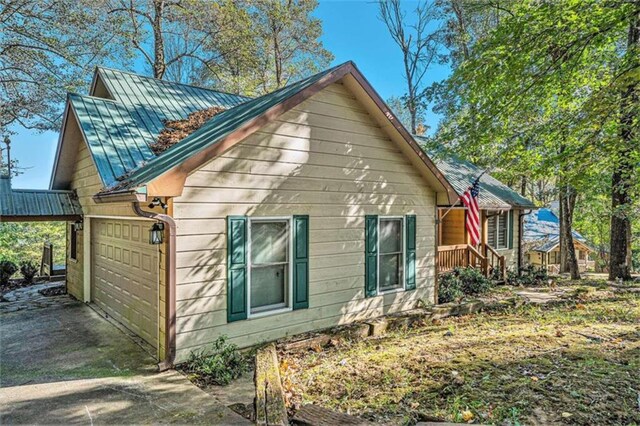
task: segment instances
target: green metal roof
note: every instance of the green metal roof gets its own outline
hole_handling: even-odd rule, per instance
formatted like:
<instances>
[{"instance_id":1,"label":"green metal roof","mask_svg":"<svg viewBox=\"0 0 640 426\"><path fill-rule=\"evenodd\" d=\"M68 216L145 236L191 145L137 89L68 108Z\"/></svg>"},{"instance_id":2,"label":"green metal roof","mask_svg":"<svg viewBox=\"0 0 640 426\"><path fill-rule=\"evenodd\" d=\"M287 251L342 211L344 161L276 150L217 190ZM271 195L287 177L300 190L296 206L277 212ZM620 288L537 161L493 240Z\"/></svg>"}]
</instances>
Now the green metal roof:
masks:
<instances>
[{"instance_id":1,"label":"green metal roof","mask_svg":"<svg viewBox=\"0 0 640 426\"><path fill-rule=\"evenodd\" d=\"M481 208L488 209L509 209L513 207L529 209L536 208L535 204L512 189L487 173L484 173L480 179L479 188L478 202ZM443 151L439 152L426 152L459 195L463 194L475 180L479 176L483 173L483 169L452 154ZM419 141L425 141L425 139L419 136L413 136Z\"/></svg>"},{"instance_id":2,"label":"green metal roof","mask_svg":"<svg viewBox=\"0 0 640 426\"><path fill-rule=\"evenodd\" d=\"M177 83L173 83L105 68L98 68L97 73L104 83L113 99L69 94L69 101L75 113L104 187L108 188L117 185L126 176L156 157L149 146L157 140L158 135L165 126L164 121L184 119L191 113L214 106L231 108L244 102L251 98L218 92Z\"/></svg>"},{"instance_id":3,"label":"green metal roof","mask_svg":"<svg viewBox=\"0 0 640 426\"><path fill-rule=\"evenodd\" d=\"M47 220L51 218L62 219L73 219L82 215L82 211L76 196L72 191L44 190L12 189L11 184L11 179L5 176L0 176L0 222L9 220L13 221L28 220Z\"/></svg>"},{"instance_id":4,"label":"green metal roof","mask_svg":"<svg viewBox=\"0 0 640 426\"><path fill-rule=\"evenodd\" d=\"M150 161L144 166L132 173L119 185L118 189L136 188L156 178L205 148L219 141L233 132L249 121L259 116L278 104L309 87L344 64L341 64L261 97L250 100L235 107L224 111L216 115L208 121L200 128Z\"/></svg>"},{"instance_id":5,"label":"green metal roof","mask_svg":"<svg viewBox=\"0 0 640 426\"><path fill-rule=\"evenodd\" d=\"M245 96L235 95L179 83L175 83L135 74L102 67L98 67L97 72L114 100L128 107L132 107L139 113L141 118L155 122L165 120L178 120L186 118L190 113L214 106L218 106L227 109L238 105L251 99Z\"/></svg>"}]
</instances>

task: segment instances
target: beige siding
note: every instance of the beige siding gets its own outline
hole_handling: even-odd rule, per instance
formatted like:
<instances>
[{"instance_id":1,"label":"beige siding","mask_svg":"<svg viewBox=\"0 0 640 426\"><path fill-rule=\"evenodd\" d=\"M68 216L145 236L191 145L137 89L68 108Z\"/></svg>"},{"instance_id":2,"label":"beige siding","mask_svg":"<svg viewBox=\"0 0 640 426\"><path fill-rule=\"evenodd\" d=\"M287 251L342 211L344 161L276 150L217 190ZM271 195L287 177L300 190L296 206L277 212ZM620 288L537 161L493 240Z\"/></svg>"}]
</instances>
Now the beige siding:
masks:
<instances>
[{"instance_id":1,"label":"beige siding","mask_svg":"<svg viewBox=\"0 0 640 426\"><path fill-rule=\"evenodd\" d=\"M242 347L284 336L414 308L420 299L430 303L434 298L435 193L400 151L346 89L336 84L314 96L189 176L182 196L174 199L174 216L177 222L177 358L182 359L193 349L210 343L223 334ZM308 309L230 323L226 319L226 248L225 219L227 215L269 216L308 214L310 230L310 296ZM417 214L417 290L369 298L364 298L364 218L366 214L393 215Z\"/></svg>"}]
</instances>

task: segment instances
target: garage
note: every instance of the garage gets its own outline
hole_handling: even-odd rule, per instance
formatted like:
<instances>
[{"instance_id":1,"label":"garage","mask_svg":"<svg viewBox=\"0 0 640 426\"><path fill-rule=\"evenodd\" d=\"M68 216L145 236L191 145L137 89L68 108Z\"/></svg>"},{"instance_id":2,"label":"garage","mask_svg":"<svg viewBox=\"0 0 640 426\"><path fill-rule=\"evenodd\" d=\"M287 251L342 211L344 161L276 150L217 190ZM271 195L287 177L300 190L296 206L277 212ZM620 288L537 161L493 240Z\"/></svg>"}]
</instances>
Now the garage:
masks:
<instances>
[{"instance_id":1,"label":"garage","mask_svg":"<svg viewBox=\"0 0 640 426\"><path fill-rule=\"evenodd\" d=\"M139 336L157 349L158 335L158 247L148 243L148 234L149 222L114 219L92 218L91 222L92 260L91 300L110 316Z\"/></svg>"}]
</instances>

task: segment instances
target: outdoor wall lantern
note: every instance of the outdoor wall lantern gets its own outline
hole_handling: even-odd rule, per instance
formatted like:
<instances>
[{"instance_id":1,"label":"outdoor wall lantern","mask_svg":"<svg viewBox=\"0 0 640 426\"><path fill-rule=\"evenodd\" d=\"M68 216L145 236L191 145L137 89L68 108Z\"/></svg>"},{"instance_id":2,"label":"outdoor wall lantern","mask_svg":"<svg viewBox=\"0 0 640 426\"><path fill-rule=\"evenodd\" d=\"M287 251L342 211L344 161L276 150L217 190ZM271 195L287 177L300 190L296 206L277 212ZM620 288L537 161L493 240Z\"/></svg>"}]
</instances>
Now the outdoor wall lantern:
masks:
<instances>
[{"instance_id":1,"label":"outdoor wall lantern","mask_svg":"<svg viewBox=\"0 0 640 426\"><path fill-rule=\"evenodd\" d=\"M74 222L74 227L76 231L82 231L83 229L83 222L82 220L78 220Z\"/></svg>"},{"instance_id":2,"label":"outdoor wall lantern","mask_svg":"<svg viewBox=\"0 0 640 426\"><path fill-rule=\"evenodd\" d=\"M155 245L164 243L163 242L164 230L164 224L160 223L156 223L151 227L150 232L150 244L155 244Z\"/></svg>"}]
</instances>

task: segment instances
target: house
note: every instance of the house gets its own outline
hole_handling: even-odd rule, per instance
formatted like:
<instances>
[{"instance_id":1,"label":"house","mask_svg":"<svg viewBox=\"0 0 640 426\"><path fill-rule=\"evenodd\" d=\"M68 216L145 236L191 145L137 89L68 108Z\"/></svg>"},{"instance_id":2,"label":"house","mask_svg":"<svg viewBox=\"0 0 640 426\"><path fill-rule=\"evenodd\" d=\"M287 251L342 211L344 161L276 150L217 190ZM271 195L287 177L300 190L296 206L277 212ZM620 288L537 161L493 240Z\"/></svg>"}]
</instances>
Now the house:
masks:
<instances>
[{"instance_id":1,"label":"house","mask_svg":"<svg viewBox=\"0 0 640 426\"><path fill-rule=\"evenodd\" d=\"M455 204L439 203L438 214L439 225L437 238L438 244L438 271L443 274L458 266L474 266L484 270L485 274L501 280L505 278L507 269L517 270L522 266L523 262L519 255L523 217L536 208L535 204L473 164L446 152L431 152L431 157L458 194L463 194L479 177L479 189L478 202L480 210L480 243L476 248L470 244L470 237L465 226L467 210L459 201Z\"/></svg>"},{"instance_id":2,"label":"house","mask_svg":"<svg viewBox=\"0 0 640 426\"><path fill-rule=\"evenodd\" d=\"M525 248L527 262L531 265L542 267L546 267L548 271L555 273L560 273L560 244L559 239L560 225L558 217L552 208L543 208L532 214L525 217L524 225L523 244ZM580 272L591 271L595 270L595 261L590 258L595 251L587 242L586 238L575 230L572 232L574 240L574 246Z\"/></svg>"},{"instance_id":3,"label":"house","mask_svg":"<svg viewBox=\"0 0 640 426\"><path fill-rule=\"evenodd\" d=\"M253 99L145 77L105 68L97 68L88 97L69 94L50 189L76 193L83 220L69 223L67 291L82 301L93 303L154 347L162 369L186 358L192 350L204 347L223 335L242 347L290 335L411 309L420 301L435 302L439 243L463 245L464 235L456 237L462 212L458 206L445 217L441 231L436 220L440 213L457 202L469 177L479 171L466 163L466 176L458 175L458 170L445 170L446 160L437 166L404 128L352 62L347 62L264 96ZM486 175L482 180L486 248L493 242L510 264L513 258L516 210L530 205L508 199L502 185ZM185 138L157 156L151 149L167 120L177 120L214 105L225 109ZM495 198L494 189L506 197Z\"/></svg>"}]
</instances>

